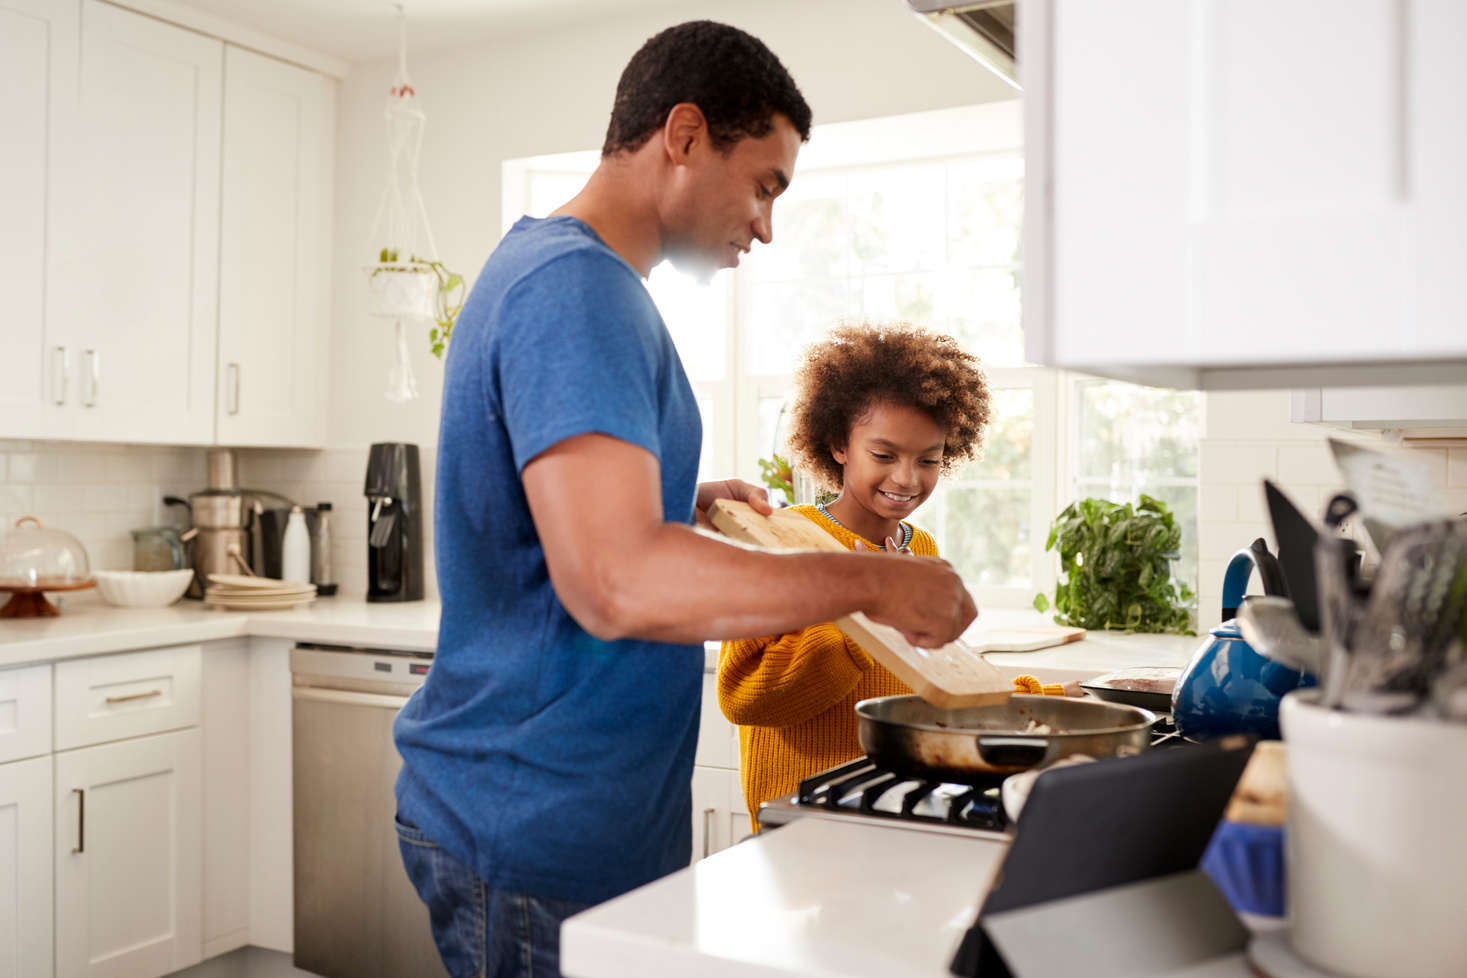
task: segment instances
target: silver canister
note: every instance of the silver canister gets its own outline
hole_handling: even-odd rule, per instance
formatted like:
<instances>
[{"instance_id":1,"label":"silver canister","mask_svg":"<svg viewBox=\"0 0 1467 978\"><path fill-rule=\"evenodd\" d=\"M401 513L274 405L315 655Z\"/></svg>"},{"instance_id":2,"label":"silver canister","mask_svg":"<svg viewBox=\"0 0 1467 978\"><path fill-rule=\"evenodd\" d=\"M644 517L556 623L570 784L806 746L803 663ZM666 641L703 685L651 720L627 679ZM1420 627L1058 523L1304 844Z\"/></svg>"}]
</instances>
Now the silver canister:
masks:
<instances>
[{"instance_id":1,"label":"silver canister","mask_svg":"<svg viewBox=\"0 0 1467 978\"><path fill-rule=\"evenodd\" d=\"M310 536L311 556L310 582L317 585L317 594L322 597L336 594L337 585L334 580L333 551L333 504L329 502L319 502L316 507L306 510L307 528Z\"/></svg>"}]
</instances>

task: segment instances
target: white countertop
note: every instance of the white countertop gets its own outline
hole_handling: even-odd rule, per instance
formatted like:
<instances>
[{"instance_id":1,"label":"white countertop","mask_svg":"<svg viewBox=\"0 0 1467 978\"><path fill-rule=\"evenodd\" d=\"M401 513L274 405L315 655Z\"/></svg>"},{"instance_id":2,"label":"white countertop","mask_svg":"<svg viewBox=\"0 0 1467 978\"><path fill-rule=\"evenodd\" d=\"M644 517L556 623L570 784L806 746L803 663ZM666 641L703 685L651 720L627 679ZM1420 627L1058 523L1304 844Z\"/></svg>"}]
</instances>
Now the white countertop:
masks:
<instances>
[{"instance_id":1,"label":"white countertop","mask_svg":"<svg viewBox=\"0 0 1467 978\"><path fill-rule=\"evenodd\" d=\"M868 976L872 978L950 978L948 965L1006 851L1006 842L809 818L734 846L661 880L569 919L563 926L561 967L568 978L646 978L658 975L741 976Z\"/></svg>"},{"instance_id":2,"label":"white countertop","mask_svg":"<svg viewBox=\"0 0 1467 978\"><path fill-rule=\"evenodd\" d=\"M322 598L301 610L266 612L219 611L187 599L157 610L108 607L95 592L79 592L59 597L63 613L56 618L0 619L0 668L27 663L245 636L277 637L311 642L431 652L436 647L441 606L437 601L368 604L360 594ZM1202 638L1170 635L1131 635L1090 631L1084 641L1027 653L991 653L987 658L1006 672L1032 672L1044 681L1087 677L1138 665L1186 665ZM968 631L969 637L984 629L1053 623L1050 616L1023 610L997 609L984 611ZM705 671L716 670L719 642L705 645Z\"/></svg>"},{"instance_id":3,"label":"white countertop","mask_svg":"<svg viewBox=\"0 0 1467 978\"><path fill-rule=\"evenodd\" d=\"M270 612L243 612L214 610L196 601L183 600L165 608L133 609L110 607L91 591L67 595L59 618L0 619L0 667L83 656L254 635L324 643L431 652L436 646L441 605L429 601L369 604L359 595L322 598L302 609Z\"/></svg>"},{"instance_id":4,"label":"white countertop","mask_svg":"<svg viewBox=\"0 0 1467 978\"><path fill-rule=\"evenodd\" d=\"M916 831L895 826L807 818L750 839L658 881L568 919L561 930L561 971L569 978L949 978L949 964L966 930L970 927L1008 848L1006 842ZM1248 978L1252 973L1239 952L1155 978Z\"/></svg>"}]
</instances>

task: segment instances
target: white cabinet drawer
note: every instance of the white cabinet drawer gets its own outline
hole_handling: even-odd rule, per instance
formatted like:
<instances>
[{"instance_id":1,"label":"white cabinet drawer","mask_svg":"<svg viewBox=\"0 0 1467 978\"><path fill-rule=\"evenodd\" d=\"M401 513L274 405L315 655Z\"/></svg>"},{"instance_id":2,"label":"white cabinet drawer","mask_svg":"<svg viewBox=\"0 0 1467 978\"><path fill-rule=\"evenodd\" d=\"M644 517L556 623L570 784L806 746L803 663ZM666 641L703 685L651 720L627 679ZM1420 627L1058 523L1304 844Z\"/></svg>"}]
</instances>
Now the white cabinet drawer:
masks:
<instances>
[{"instance_id":1,"label":"white cabinet drawer","mask_svg":"<svg viewBox=\"0 0 1467 978\"><path fill-rule=\"evenodd\" d=\"M61 662L55 665L55 750L63 750L193 726L199 723L201 646L190 645Z\"/></svg>"},{"instance_id":2,"label":"white cabinet drawer","mask_svg":"<svg viewBox=\"0 0 1467 978\"><path fill-rule=\"evenodd\" d=\"M48 754L51 750L51 668L48 664L0 671L0 763Z\"/></svg>"}]
</instances>

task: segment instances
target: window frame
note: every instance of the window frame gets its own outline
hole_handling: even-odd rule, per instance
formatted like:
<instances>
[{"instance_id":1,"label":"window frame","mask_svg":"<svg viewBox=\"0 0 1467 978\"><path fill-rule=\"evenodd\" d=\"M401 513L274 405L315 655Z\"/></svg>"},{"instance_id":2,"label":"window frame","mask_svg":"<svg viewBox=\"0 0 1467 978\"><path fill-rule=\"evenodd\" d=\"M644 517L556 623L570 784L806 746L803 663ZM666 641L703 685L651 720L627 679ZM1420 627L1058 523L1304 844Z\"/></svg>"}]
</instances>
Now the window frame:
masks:
<instances>
[{"instance_id":1,"label":"window frame","mask_svg":"<svg viewBox=\"0 0 1467 978\"><path fill-rule=\"evenodd\" d=\"M1082 493L1079 428L1083 385L1106 380L1087 374L1034 365L985 367L991 389L1029 389L1034 391L1030 491L1030 585L970 588L980 607L1028 608L1037 593L1053 596L1059 573L1058 556L1044 549L1050 527L1062 506ZM852 173L904 164L943 163L1023 152L1020 102L1014 101L816 127L821 138L801 152L799 173ZM758 459L768 457L773 446L759 444L761 398L787 395L791 374L755 374L751 347L756 333L745 321L753 313L757 283L752 263L744 263L732 273L727 300L723 378L716 380L690 380L696 397L712 406L703 437L712 444L703 478L739 477L755 483L759 478ZM589 175L600 159L598 150L506 160L502 165L502 230L506 233L520 216L530 212L532 180L540 173ZM940 535L942 516L938 511L925 520L919 510L918 519ZM961 474L948 485L988 484ZM884 138L873 139L871 133L880 130Z\"/></svg>"}]
</instances>

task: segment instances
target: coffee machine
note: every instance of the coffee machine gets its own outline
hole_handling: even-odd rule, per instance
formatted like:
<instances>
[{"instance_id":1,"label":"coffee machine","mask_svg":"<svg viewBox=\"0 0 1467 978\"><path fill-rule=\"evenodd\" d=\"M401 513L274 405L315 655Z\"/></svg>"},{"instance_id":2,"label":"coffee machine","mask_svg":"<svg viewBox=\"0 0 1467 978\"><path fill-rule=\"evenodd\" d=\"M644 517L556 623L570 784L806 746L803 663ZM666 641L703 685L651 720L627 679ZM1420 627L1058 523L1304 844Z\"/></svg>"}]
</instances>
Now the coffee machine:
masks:
<instances>
[{"instance_id":1,"label":"coffee machine","mask_svg":"<svg viewBox=\"0 0 1467 978\"><path fill-rule=\"evenodd\" d=\"M378 443L370 447L364 492L368 500L368 602L387 602L422 600L424 595L423 546L423 510L419 450L418 445L402 443Z\"/></svg>"}]
</instances>

